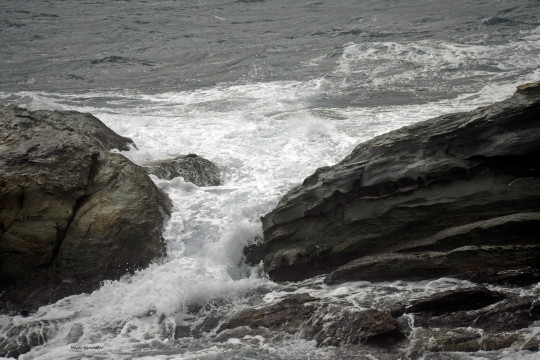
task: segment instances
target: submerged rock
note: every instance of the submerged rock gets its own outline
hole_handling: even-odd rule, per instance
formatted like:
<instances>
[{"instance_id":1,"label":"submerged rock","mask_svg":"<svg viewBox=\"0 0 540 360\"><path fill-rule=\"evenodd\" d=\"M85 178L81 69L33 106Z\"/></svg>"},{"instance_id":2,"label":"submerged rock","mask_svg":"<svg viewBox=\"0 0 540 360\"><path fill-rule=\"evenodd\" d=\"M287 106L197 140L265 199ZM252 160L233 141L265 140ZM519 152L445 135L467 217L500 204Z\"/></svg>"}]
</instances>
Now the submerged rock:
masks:
<instances>
[{"instance_id":1,"label":"submerged rock","mask_svg":"<svg viewBox=\"0 0 540 360\"><path fill-rule=\"evenodd\" d=\"M1 106L0 111L0 226L0 281L3 291L0 295L3 311L34 308L72 294L94 290L104 279L116 279L125 273L148 265L152 259L163 254L164 246L161 231L170 206L168 199L153 183L144 170L121 155L109 152L113 148L127 150L132 141L117 135L92 115L68 111L30 111L12 106Z\"/></svg>"},{"instance_id":2,"label":"submerged rock","mask_svg":"<svg viewBox=\"0 0 540 360\"><path fill-rule=\"evenodd\" d=\"M276 280L297 280L336 270L326 282L333 283L351 280L381 280L430 278L495 268L505 270L530 266L538 269L540 262L540 246L537 233L540 226L540 82L522 87L507 100L469 112L447 115L402 128L358 145L351 154L334 166L321 168L284 196L274 210L263 217L264 241L246 249L247 259L253 263L264 262L265 270Z\"/></svg>"},{"instance_id":3,"label":"submerged rock","mask_svg":"<svg viewBox=\"0 0 540 360\"><path fill-rule=\"evenodd\" d=\"M221 173L219 168L210 161L195 154L189 154L176 157L172 159L153 161L146 164L145 167L148 173L153 174L162 179L171 180L176 177L182 176L186 182L191 182L198 186L217 186L221 184Z\"/></svg>"}]
</instances>

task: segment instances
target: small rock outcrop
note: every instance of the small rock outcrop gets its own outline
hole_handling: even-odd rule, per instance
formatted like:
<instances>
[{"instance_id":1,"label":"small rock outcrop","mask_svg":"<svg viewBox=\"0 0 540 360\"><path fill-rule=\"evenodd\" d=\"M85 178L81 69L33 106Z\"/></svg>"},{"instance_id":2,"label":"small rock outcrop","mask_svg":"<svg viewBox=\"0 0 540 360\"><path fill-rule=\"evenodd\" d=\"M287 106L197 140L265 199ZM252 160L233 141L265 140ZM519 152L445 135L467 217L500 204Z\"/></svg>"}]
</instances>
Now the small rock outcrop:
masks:
<instances>
[{"instance_id":1,"label":"small rock outcrop","mask_svg":"<svg viewBox=\"0 0 540 360\"><path fill-rule=\"evenodd\" d=\"M535 268L531 266L509 270L489 269L481 271L474 271L453 275L453 277L470 281L481 284L494 284L506 286L516 286L523 287L532 285L540 282L540 268Z\"/></svg>"},{"instance_id":2,"label":"small rock outcrop","mask_svg":"<svg viewBox=\"0 0 540 360\"><path fill-rule=\"evenodd\" d=\"M415 300L407 307L407 316L413 318L408 324L413 324L414 330L409 332L408 358L417 358L426 351L433 352L448 351L471 352L484 350L488 351L509 348L534 351L538 351L539 342L535 329L528 327L540 318L540 302L533 296L519 296L512 292L499 292L491 291L483 287L477 287L462 288L436 293L428 297Z\"/></svg>"},{"instance_id":3,"label":"small rock outcrop","mask_svg":"<svg viewBox=\"0 0 540 360\"><path fill-rule=\"evenodd\" d=\"M381 281L399 279L423 279L495 269L502 271L527 267L540 268L540 245L538 234L540 223L540 82L521 87L507 100L469 112L446 115L399 129L360 144L344 159L334 166L321 168L284 196L273 211L263 217L264 241L246 248L247 260L255 264L262 260L269 275L276 280L298 280L334 271L327 279L327 284L352 280Z\"/></svg>"},{"instance_id":4,"label":"small rock outcrop","mask_svg":"<svg viewBox=\"0 0 540 360\"><path fill-rule=\"evenodd\" d=\"M472 286L439 292L419 298L414 297L408 300L403 312L399 303L394 304L395 311L388 309L360 308L347 301L340 302L333 298L318 298L305 293L287 295L278 302L271 305L253 307L219 317L220 326L215 324L206 330L210 333L214 332L220 341L257 334L272 338L292 335L297 339L315 340L318 346L354 347L358 351L369 347L369 353L381 353L381 358L395 359L399 358L412 359L420 358L428 352L452 351L469 352L484 350L514 349L538 351L539 343L535 328L528 328L540 319L540 300L530 295L521 296L512 291L493 291L481 286Z\"/></svg>"},{"instance_id":5,"label":"small rock outcrop","mask_svg":"<svg viewBox=\"0 0 540 360\"><path fill-rule=\"evenodd\" d=\"M69 111L29 111L13 106L0 106L0 248L0 304L3 311L34 308L72 294L94 290L104 279L116 279L125 273L148 265L150 261L165 252L161 231L170 207L169 200L154 184L143 169L119 154L111 153L111 149L127 150L132 141L116 134L92 115Z\"/></svg>"},{"instance_id":6,"label":"small rock outcrop","mask_svg":"<svg viewBox=\"0 0 540 360\"><path fill-rule=\"evenodd\" d=\"M305 329L301 332L306 339L314 339L319 346L341 346L347 344L359 344L364 343L383 346L385 348L393 347L405 336L400 332L397 320L388 312L371 308L366 310L346 309L327 307L318 312L306 325Z\"/></svg>"},{"instance_id":7,"label":"small rock outcrop","mask_svg":"<svg viewBox=\"0 0 540 360\"><path fill-rule=\"evenodd\" d=\"M272 330L282 331L293 334L299 331L302 325L308 321L317 309L313 302L319 300L307 294L296 294L287 297L278 303L270 306L257 309L253 308L247 309L237 314L220 327L219 331L236 328L242 326L248 326L253 328L262 327Z\"/></svg>"},{"instance_id":8,"label":"small rock outcrop","mask_svg":"<svg viewBox=\"0 0 540 360\"><path fill-rule=\"evenodd\" d=\"M427 328L446 328L473 327L491 333L510 331L526 328L535 321L540 319L540 302L535 297L529 296L520 297L514 296L509 296L507 298L495 303L491 306L482 307L475 309L467 310L463 310L456 307L454 312L451 308L446 311L429 311L410 309L408 310L415 315L415 326ZM429 302L430 298L425 300Z\"/></svg>"},{"instance_id":9,"label":"small rock outcrop","mask_svg":"<svg viewBox=\"0 0 540 360\"><path fill-rule=\"evenodd\" d=\"M286 297L276 304L260 308L251 308L234 315L219 328L218 332L241 327L249 327L253 329L261 328L293 334L305 339L316 341L319 346L336 346L348 344L360 344L364 343L376 345L383 345L387 347L391 342L394 346L403 336L400 331L397 320L389 312L373 309L360 310L354 309L349 309L320 302L318 298L313 297L308 294L295 294Z\"/></svg>"},{"instance_id":10,"label":"small rock outcrop","mask_svg":"<svg viewBox=\"0 0 540 360\"><path fill-rule=\"evenodd\" d=\"M169 180L179 176L183 177L186 182L190 182L198 186L217 186L221 184L221 173L219 168L210 161L195 154L181 155L171 159L153 161L146 164L145 168L149 174L155 175L159 178Z\"/></svg>"}]
</instances>

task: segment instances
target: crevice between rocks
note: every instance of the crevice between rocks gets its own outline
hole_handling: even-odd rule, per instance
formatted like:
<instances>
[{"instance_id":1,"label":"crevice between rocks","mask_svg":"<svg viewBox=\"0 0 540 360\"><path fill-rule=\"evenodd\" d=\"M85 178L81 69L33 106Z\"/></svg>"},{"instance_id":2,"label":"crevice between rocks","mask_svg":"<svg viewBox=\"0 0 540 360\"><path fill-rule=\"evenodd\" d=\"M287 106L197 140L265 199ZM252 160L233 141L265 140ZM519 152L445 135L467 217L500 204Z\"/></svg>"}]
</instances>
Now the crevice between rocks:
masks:
<instances>
[{"instance_id":1,"label":"crevice between rocks","mask_svg":"<svg viewBox=\"0 0 540 360\"><path fill-rule=\"evenodd\" d=\"M93 153L91 156L91 161L87 178L87 180L83 194L78 198L76 199L71 216L70 216L64 229L60 229L57 225L57 236L55 244L50 261L44 266L51 266L54 261L58 255L62 244L68 231L77 215L79 210L90 195L88 191L90 185L93 181L97 172L96 167L98 161L99 153Z\"/></svg>"}]
</instances>

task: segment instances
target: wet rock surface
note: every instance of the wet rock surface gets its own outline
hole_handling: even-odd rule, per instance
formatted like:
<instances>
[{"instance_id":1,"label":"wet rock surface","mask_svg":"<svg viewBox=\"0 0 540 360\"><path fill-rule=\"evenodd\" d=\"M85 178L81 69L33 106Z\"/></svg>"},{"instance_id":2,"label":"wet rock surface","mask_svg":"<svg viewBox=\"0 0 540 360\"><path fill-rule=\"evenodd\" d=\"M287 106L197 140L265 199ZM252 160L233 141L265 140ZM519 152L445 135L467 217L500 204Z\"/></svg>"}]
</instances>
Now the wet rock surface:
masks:
<instances>
[{"instance_id":1,"label":"wet rock surface","mask_svg":"<svg viewBox=\"0 0 540 360\"><path fill-rule=\"evenodd\" d=\"M485 293L485 300L481 300L483 293L490 290L478 287L453 290L435 294L427 298L415 301L407 310L413 318L414 329L409 333L408 357L412 358L426 352L463 352L492 351L509 348L519 350L538 351L539 341L535 330L527 328L540 318L540 302L536 296L519 296L509 293L503 294L496 292ZM472 301L476 292L476 298L484 304L475 302L472 307L467 299ZM463 305L448 299L456 300L463 299Z\"/></svg>"},{"instance_id":2,"label":"wet rock surface","mask_svg":"<svg viewBox=\"0 0 540 360\"><path fill-rule=\"evenodd\" d=\"M8 358L17 358L22 354L27 353L33 347L44 344L47 340L50 333L54 333L58 329L58 324L53 321L45 320L41 320L33 323L15 326L11 327L3 336L0 336L0 356Z\"/></svg>"},{"instance_id":3,"label":"wet rock surface","mask_svg":"<svg viewBox=\"0 0 540 360\"><path fill-rule=\"evenodd\" d=\"M505 298L505 295L499 292L491 291L484 287L474 287L462 289L453 290L437 293L428 298L416 301L405 310L410 313L427 312L433 314L439 314L459 311L479 309L500 301Z\"/></svg>"},{"instance_id":4,"label":"wet rock surface","mask_svg":"<svg viewBox=\"0 0 540 360\"><path fill-rule=\"evenodd\" d=\"M531 267L525 267L510 270L490 269L469 272L453 275L455 278L467 280L480 284L494 284L508 286L516 286L518 287L529 286L540 282L540 269Z\"/></svg>"},{"instance_id":5,"label":"wet rock surface","mask_svg":"<svg viewBox=\"0 0 540 360\"><path fill-rule=\"evenodd\" d=\"M358 279L359 275L364 280L372 281L393 280L409 280L432 279L455 274L459 276L474 279L476 274L488 274L490 269L497 268L503 265L507 267L506 272L515 267L519 269L528 264L536 264L540 255L540 246L530 245L508 245L506 246L465 246L446 252L431 251L404 253L394 253L366 256L352 261L340 267L329 274L324 281L328 284L335 284ZM468 275L462 275L466 269ZM484 278L488 283L491 278Z\"/></svg>"},{"instance_id":6,"label":"wet rock surface","mask_svg":"<svg viewBox=\"0 0 540 360\"><path fill-rule=\"evenodd\" d=\"M186 182L190 182L198 186L217 186L221 184L221 171L214 163L195 154L189 154L180 156L170 159L153 161L148 163L144 166L149 174L153 174L162 179L171 180L176 177L182 176Z\"/></svg>"},{"instance_id":7,"label":"wet rock surface","mask_svg":"<svg viewBox=\"0 0 540 360\"><path fill-rule=\"evenodd\" d=\"M360 310L346 310L338 308L333 309L329 307L320 312L306 324L306 328L302 332L306 338L316 340L318 345L323 346L339 346L347 344L355 344L364 343L386 347L390 348L395 346L405 336L400 332L397 320L388 312L374 309Z\"/></svg>"},{"instance_id":8,"label":"wet rock surface","mask_svg":"<svg viewBox=\"0 0 540 360\"><path fill-rule=\"evenodd\" d=\"M534 328L528 328L540 318L540 301L534 296L519 296L511 292L490 290L480 286L473 286L444 291L410 301L405 307L407 312L369 308L365 309L352 306L346 302L313 297L306 293L290 295L271 305L248 308L236 314L222 315L215 338L225 342L232 338L240 338L259 335L265 338L274 338L280 334L316 341L318 346L332 346L343 347L358 346L358 351L367 346L373 351L378 350L383 358L415 359L427 353L491 351L510 348L519 350L538 351L538 341ZM214 332L208 327L207 332ZM395 308L402 306L396 303Z\"/></svg>"},{"instance_id":9,"label":"wet rock surface","mask_svg":"<svg viewBox=\"0 0 540 360\"><path fill-rule=\"evenodd\" d=\"M326 283L337 283L350 280L379 281L401 279L425 279L490 269L509 270L530 266L537 269L540 263L540 246L537 235L540 219L540 82L521 87L510 99L470 112L446 115L399 129L360 144L342 161L334 166L321 168L284 196L274 210L263 217L264 241L245 250L247 257L252 263L264 262L265 270L276 280L297 280L333 271Z\"/></svg>"},{"instance_id":10,"label":"wet rock surface","mask_svg":"<svg viewBox=\"0 0 540 360\"><path fill-rule=\"evenodd\" d=\"M221 326L220 331L231 329L242 326L248 326L253 328L264 327L273 330L284 331L291 334L296 333L300 328L313 314L317 308L312 302L319 299L312 297L308 294L296 294L288 297L276 304L258 309L248 309L241 312Z\"/></svg>"},{"instance_id":11,"label":"wet rock surface","mask_svg":"<svg viewBox=\"0 0 540 360\"><path fill-rule=\"evenodd\" d=\"M92 115L66 111L30 111L12 106L1 106L0 111L0 246L0 281L3 291L0 295L1 310L5 312L33 309L40 305L52 302L68 295L94 290L104 279L116 279L127 272L146 266L155 258L163 254L164 246L161 231L170 207L169 200L153 183L144 170L119 154L111 153L111 149L127 150L133 144L131 140L117 135Z\"/></svg>"},{"instance_id":12,"label":"wet rock surface","mask_svg":"<svg viewBox=\"0 0 540 360\"><path fill-rule=\"evenodd\" d=\"M481 286L470 286L460 282L460 286L456 289L437 292L417 298L413 296L402 305L398 302L381 304L376 308L363 308L354 300L343 297L317 298L306 293L287 295L278 302L268 305L255 305L236 314L222 313L215 324L204 330L209 334L215 334L215 338L223 342L247 338L283 339L287 338L314 340L319 347L333 346L361 353L363 349L369 349L371 354L377 353L381 359L398 359L439 358L439 353L455 352L458 359L469 358L458 353L511 349L517 351L538 351L539 341L534 325L540 318L540 302L535 295L519 295L510 287L497 287L497 291ZM191 336L189 331L180 336Z\"/></svg>"},{"instance_id":13,"label":"wet rock surface","mask_svg":"<svg viewBox=\"0 0 540 360\"><path fill-rule=\"evenodd\" d=\"M386 347L397 344L403 337L396 319L388 312L374 309L360 310L348 309L338 306L321 303L318 298L313 297L308 294L295 294L286 297L276 304L265 307L247 309L233 316L229 319L219 328L218 332L241 327L248 327L253 329L262 328L294 334L308 340L315 340L319 346L339 346L349 344L367 344Z\"/></svg>"},{"instance_id":14,"label":"wet rock surface","mask_svg":"<svg viewBox=\"0 0 540 360\"><path fill-rule=\"evenodd\" d=\"M426 351L434 353L443 352L464 352L493 351L510 348L532 351L538 351L538 343L535 338L531 338L530 336L517 333L496 333L498 334L485 333L473 328L458 328L450 330L441 330L437 329L421 330L416 334L415 342L411 350L410 358L415 358ZM464 359L463 355L457 358Z\"/></svg>"},{"instance_id":15,"label":"wet rock surface","mask_svg":"<svg viewBox=\"0 0 540 360\"><path fill-rule=\"evenodd\" d=\"M425 313L419 313L415 314L415 325L424 327L441 328L472 327L481 329L491 332L499 332L516 330L526 328L532 323L540 318L540 303L536 297L518 297L514 296L498 303L494 306L486 307L471 311L457 311L439 314Z\"/></svg>"}]
</instances>

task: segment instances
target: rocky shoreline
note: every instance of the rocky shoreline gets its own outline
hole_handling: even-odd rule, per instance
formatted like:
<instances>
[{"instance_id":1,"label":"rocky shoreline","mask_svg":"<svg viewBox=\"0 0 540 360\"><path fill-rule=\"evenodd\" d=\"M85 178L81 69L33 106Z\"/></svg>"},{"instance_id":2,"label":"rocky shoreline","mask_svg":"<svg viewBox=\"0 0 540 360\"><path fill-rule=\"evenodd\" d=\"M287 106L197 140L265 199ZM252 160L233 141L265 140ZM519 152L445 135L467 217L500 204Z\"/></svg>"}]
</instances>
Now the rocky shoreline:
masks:
<instances>
[{"instance_id":1,"label":"rocky shoreline","mask_svg":"<svg viewBox=\"0 0 540 360\"><path fill-rule=\"evenodd\" d=\"M223 333L244 327L278 330L316 341L319 346L357 344L365 346L380 359L417 358L426 353L491 351L509 348L517 350L540 351L540 340L526 329L540 319L540 301L536 295L519 296L517 289L527 292L540 280L540 156L540 82L520 86L512 97L504 101L469 112L443 116L393 131L359 145L341 162L333 166L321 168L284 196L275 209L262 218L264 238L245 248L246 259L253 264L262 262L267 273L276 281L299 281L323 274L326 286L335 286L348 281L375 281L418 280L451 277L470 281L470 286L395 305L393 309L368 309L351 311L349 307L340 308L306 294L294 294L271 306L247 309L229 317L220 328ZM493 291L483 286L505 286L504 291Z\"/></svg>"},{"instance_id":2,"label":"rocky shoreline","mask_svg":"<svg viewBox=\"0 0 540 360\"><path fill-rule=\"evenodd\" d=\"M538 234L540 221L540 82L519 87L515 94L507 100L466 113L450 114L402 128L380 136L359 145L344 159L336 165L319 169L283 197L276 208L262 218L264 237L262 241L246 249L247 258L253 265L263 261L265 269L274 280L300 280L329 272L325 282L332 284L353 280L381 281L403 279L427 279L491 269L508 270L530 266L538 270L540 263L540 245Z\"/></svg>"},{"instance_id":3,"label":"rocky shoreline","mask_svg":"<svg viewBox=\"0 0 540 360\"><path fill-rule=\"evenodd\" d=\"M447 115L399 129L358 145L344 160L334 166L321 168L284 196L275 209L262 218L264 238L245 248L246 260L254 265L262 262L265 270L274 281L295 281L324 276L318 288L331 288L350 281L373 281L419 280L449 277L465 280L459 288L377 307L353 306L345 302L333 302L310 293L292 291L271 304L265 304L257 293L252 303L230 312L223 310L205 318L196 328L176 325L174 338L210 336L221 342L259 334L307 339L322 347L358 346L381 359L417 358L428 352L470 352L506 349L540 351L540 340L526 330L540 319L540 302L532 289L540 280L540 82L521 86L510 99L471 112ZM27 316L28 312L66 296L95 290L103 280L112 279L145 267L164 254L163 226L171 211L170 199L154 185L148 174L169 180L179 176L199 186L220 185L220 168L193 153L139 166L111 149L128 150L135 143L116 134L92 115L66 111L30 111L14 106L0 106L0 205L0 312ZM54 321L36 319L33 323L12 327L0 341L0 356L16 357L47 341L46 335L59 325Z\"/></svg>"},{"instance_id":4,"label":"rocky shoreline","mask_svg":"<svg viewBox=\"0 0 540 360\"><path fill-rule=\"evenodd\" d=\"M129 272L146 267L149 263L165 254L162 230L171 210L170 200L149 178L147 171L163 178L166 171L173 177L181 176L202 186L219 183L220 171L214 164L195 155L180 156L171 170L171 161L156 162L146 169L135 164L122 155L111 150L126 150L135 145L131 139L119 136L92 115L69 111L30 111L14 106L0 106L0 257L0 311L6 313L28 312L67 296L96 290L103 280L114 280Z\"/></svg>"},{"instance_id":5,"label":"rocky shoreline","mask_svg":"<svg viewBox=\"0 0 540 360\"><path fill-rule=\"evenodd\" d=\"M288 334L316 342L318 346L366 346L379 354L378 359L417 358L426 352L434 353L452 351L463 352L492 351L511 347L520 350L539 351L540 339L523 330L540 319L540 301L534 296L518 296L512 292L490 290L484 286L472 285L468 287L441 292L403 304L395 304L391 307L378 309L373 308L361 309L315 297L305 293L287 295L279 302L273 305L245 309L227 316L217 331L219 338L223 340L266 331Z\"/></svg>"}]
</instances>

